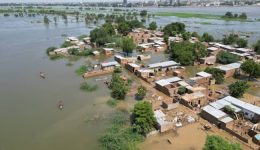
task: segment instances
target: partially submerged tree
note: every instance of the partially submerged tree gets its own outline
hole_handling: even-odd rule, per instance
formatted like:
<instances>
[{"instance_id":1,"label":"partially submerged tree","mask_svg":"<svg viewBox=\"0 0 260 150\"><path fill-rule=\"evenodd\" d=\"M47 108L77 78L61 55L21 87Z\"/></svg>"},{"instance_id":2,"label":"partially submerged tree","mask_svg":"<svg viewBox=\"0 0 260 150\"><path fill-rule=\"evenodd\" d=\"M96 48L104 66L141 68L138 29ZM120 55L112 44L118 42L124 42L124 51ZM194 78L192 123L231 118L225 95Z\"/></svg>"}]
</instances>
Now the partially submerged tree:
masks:
<instances>
[{"instance_id":1,"label":"partially submerged tree","mask_svg":"<svg viewBox=\"0 0 260 150\"><path fill-rule=\"evenodd\" d=\"M254 51L258 54L260 54L260 40L258 40L256 44L254 46Z\"/></svg>"},{"instance_id":2,"label":"partially submerged tree","mask_svg":"<svg viewBox=\"0 0 260 150\"><path fill-rule=\"evenodd\" d=\"M207 42L213 42L214 41L214 37L208 33L206 31L202 36L202 41Z\"/></svg>"},{"instance_id":3,"label":"partially submerged tree","mask_svg":"<svg viewBox=\"0 0 260 150\"><path fill-rule=\"evenodd\" d=\"M154 113L152 109L152 105L148 102L146 101L142 101L144 102L139 102L136 104L135 104L133 112L133 124L135 131L139 133L144 135L150 132L151 130L154 126L156 122L156 120L154 116Z\"/></svg>"},{"instance_id":4,"label":"partially submerged tree","mask_svg":"<svg viewBox=\"0 0 260 150\"><path fill-rule=\"evenodd\" d=\"M123 52L124 52L128 55L133 52L133 50L135 47L135 45L132 39L127 37L124 37L122 41L122 48Z\"/></svg>"},{"instance_id":5,"label":"partially submerged tree","mask_svg":"<svg viewBox=\"0 0 260 150\"><path fill-rule=\"evenodd\" d=\"M185 32L185 24L179 22L175 22L170 24L169 24L164 27L163 32L168 35L171 36L175 36L177 34Z\"/></svg>"},{"instance_id":6,"label":"partially submerged tree","mask_svg":"<svg viewBox=\"0 0 260 150\"><path fill-rule=\"evenodd\" d=\"M155 23L154 21L150 23L148 29L151 30L156 30L157 28L157 26L156 21Z\"/></svg>"},{"instance_id":7,"label":"partially submerged tree","mask_svg":"<svg viewBox=\"0 0 260 150\"><path fill-rule=\"evenodd\" d=\"M246 81L237 81L234 83L229 85L229 92L231 96L236 97L238 98L243 96L243 95L250 86L248 85Z\"/></svg>"},{"instance_id":8,"label":"partially submerged tree","mask_svg":"<svg viewBox=\"0 0 260 150\"><path fill-rule=\"evenodd\" d=\"M242 149L239 144L235 143L231 143L225 140L221 137L216 135L208 135L203 150L242 150Z\"/></svg>"}]
</instances>

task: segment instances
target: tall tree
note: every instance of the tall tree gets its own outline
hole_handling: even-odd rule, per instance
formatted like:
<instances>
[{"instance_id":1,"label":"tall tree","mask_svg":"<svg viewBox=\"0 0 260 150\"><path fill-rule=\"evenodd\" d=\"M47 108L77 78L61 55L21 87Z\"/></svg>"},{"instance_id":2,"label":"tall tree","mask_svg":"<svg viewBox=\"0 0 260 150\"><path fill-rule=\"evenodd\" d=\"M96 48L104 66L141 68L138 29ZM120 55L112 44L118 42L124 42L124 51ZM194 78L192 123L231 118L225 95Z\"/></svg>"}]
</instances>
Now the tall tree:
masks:
<instances>
[{"instance_id":1,"label":"tall tree","mask_svg":"<svg viewBox=\"0 0 260 150\"><path fill-rule=\"evenodd\" d=\"M157 25L156 22L152 21L154 22L152 22L149 24L149 28L147 29L152 30L156 30L157 29Z\"/></svg>"},{"instance_id":2,"label":"tall tree","mask_svg":"<svg viewBox=\"0 0 260 150\"><path fill-rule=\"evenodd\" d=\"M156 122L156 120L154 116L154 113L152 109L152 105L148 102L146 101L142 101L144 102L140 102L136 104L135 104L133 112L133 123L135 131L141 134L146 134L151 131L151 130L154 126Z\"/></svg>"},{"instance_id":3,"label":"tall tree","mask_svg":"<svg viewBox=\"0 0 260 150\"><path fill-rule=\"evenodd\" d=\"M163 32L168 35L171 36L175 36L176 32L177 34L185 32L185 24L179 22L175 22L170 24L169 24L164 27Z\"/></svg>"},{"instance_id":4,"label":"tall tree","mask_svg":"<svg viewBox=\"0 0 260 150\"><path fill-rule=\"evenodd\" d=\"M254 51L258 54L260 54L260 40L258 40L256 44L254 46Z\"/></svg>"},{"instance_id":5,"label":"tall tree","mask_svg":"<svg viewBox=\"0 0 260 150\"><path fill-rule=\"evenodd\" d=\"M128 55L133 52L133 50L135 47L135 45L132 39L127 37L124 37L122 41L122 48L123 52L124 52Z\"/></svg>"}]
</instances>

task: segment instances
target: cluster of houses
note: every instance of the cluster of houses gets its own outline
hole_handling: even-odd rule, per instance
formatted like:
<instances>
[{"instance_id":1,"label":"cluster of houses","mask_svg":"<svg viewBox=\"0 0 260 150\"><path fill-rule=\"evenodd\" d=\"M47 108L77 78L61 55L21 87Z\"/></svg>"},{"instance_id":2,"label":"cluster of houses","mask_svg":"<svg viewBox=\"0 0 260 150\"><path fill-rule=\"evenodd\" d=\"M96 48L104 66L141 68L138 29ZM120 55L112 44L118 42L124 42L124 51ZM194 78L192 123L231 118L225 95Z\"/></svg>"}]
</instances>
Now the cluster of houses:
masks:
<instances>
[{"instance_id":1,"label":"cluster of houses","mask_svg":"<svg viewBox=\"0 0 260 150\"><path fill-rule=\"evenodd\" d=\"M92 47L91 44L90 39L91 38L87 37L82 40L77 39L79 38L73 37L69 37L64 41L67 42L68 42L70 46L62 48L58 48L54 50L54 51L49 54L52 55L69 55L69 50L72 49L77 49L79 51L84 51L86 47L87 48L91 48Z\"/></svg>"},{"instance_id":2,"label":"cluster of houses","mask_svg":"<svg viewBox=\"0 0 260 150\"><path fill-rule=\"evenodd\" d=\"M202 117L218 127L237 137L241 140L247 143L254 141L254 143L260 144L260 124L260 108L252 104L244 102L231 96L227 96L223 98L219 97L212 97L212 92L209 87L215 83L213 75L203 71L197 72L195 76L185 79L184 77L185 67L180 66L179 62L171 61L166 61L143 65L137 62L148 60L152 57L149 55L138 55L134 57L126 57L116 53L115 49L111 48L103 48L102 51L107 56L114 56L114 61L94 65L92 69L83 75L85 78L112 73L116 67L123 67L131 73L148 83L155 89L170 98L172 100L161 100L161 104L162 108L154 110L155 117L157 121L157 127L160 132L165 132L173 129L196 121L196 117L183 113L178 113L179 104L183 105L197 113L200 113ZM163 32L156 32L139 28L129 32L128 36L132 38L135 43L140 47L143 52L150 51L163 51L167 50L167 46L163 39ZM235 55L237 55L242 59L253 59L258 62L258 58L251 49L241 48L235 48L231 46L218 43L204 43L207 47L209 54L207 57L200 59L200 64L212 65L216 63L216 55L221 51L227 51ZM241 62L231 63L231 64L216 66L216 67L224 72L225 78L231 77L238 73L239 73ZM169 41L174 42L181 42L183 39L178 35L174 37L169 37ZM75 42L77 47L80 42L76 40L77 39L69 38L70 42ZM198 38L192 37L189 42L197 42ZM92 51L95 56L100 55L100 51ZM180 89L185 89L185 93L179 93ZM169 118L173 113L174 110L174 117L170 119ZM84 42L87 44L89 39L85 39ZM229 113L231 109L233 113Z\"/></svg>"}]
</instances>

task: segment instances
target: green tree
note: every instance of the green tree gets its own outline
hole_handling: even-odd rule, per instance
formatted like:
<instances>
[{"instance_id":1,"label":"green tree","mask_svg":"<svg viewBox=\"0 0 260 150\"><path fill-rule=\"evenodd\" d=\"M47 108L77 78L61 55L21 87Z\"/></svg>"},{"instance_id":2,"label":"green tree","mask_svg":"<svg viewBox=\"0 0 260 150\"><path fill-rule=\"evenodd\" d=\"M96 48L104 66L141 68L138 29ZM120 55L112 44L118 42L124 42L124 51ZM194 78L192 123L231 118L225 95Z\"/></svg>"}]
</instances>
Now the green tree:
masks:
<instances>
[{"instance_id":1,"label":"green tree","mask_svg":"<svg viewBox=\"0 0 260 150\"><path fill-rule=\"evenodd\" d=\"M156 22L152 21L154 22L152 22L149 24L149 28L147 29L152 30L156 30L157 29L157 25Z\"/></svg>"},{"instance_id":2,"label":"green tree","mask_svg":"<svg viewBox=\"0 0 260 150\"><path fill-rule=\"evenodd\" d=\"M154 113L152 109L152 105L148 102L146 101L142 101L144 102L140 102L136 104L135 104L133 112L133 124L135 131L139 133L144 135L150 132L151 130L154 126L156 122L156 120L154 116Z\"/></svg>"},{"instance_id":3,"label":"green tree","mask_svg":"<svg viewBox=\"0 0 260 150\"><path fill-rule=\"evenodd\" d=\"M232 12L225 12L227 13L223 16L226 18L233 18L233 16Z\"/></svg>"},{"instance_id":4,"label":"green tree","mask_svg":"<svg viewBox=\"0 0 260 150\"><path fill-rule=\"evenodd\" d=\"M227 45L236 43L236 42L238 38L238 36L234 34L229 34L231 35L225 36L222 40L222 42Z\"/></svg>"},{"instance_id":5,"label":"green tree","mask_svg":"<svg viewBox=\"0 0 260 150\"><path fill-rule=\"evenodd\" d=\"M205 70L205 72L212 74L213 78L215 79L217 84L220 84L224 82L224 72L221 70L217 68L211 68L207 67Z\"/></svg>"},{"instance_id":6,"label":"green tree","mask_svg":"<svg viewBox=\"0 0 260 150\"><path fill-rule=\"evenodd\" d=\"M183 86L181 86L178 90L178 94L182 95L186 93L187 92L187 88Z\"/></svg>"},{"instance_id":7,"label":"green tree","mask_svg":"<svg viewBox=\"0 0 260 150\"><path fill-rule=\"evenodd\" d=\"M45 14L44 19L44 24L49 24L50 20L49 19Z\"/></svg>"},{"instance_id":8,"label":"green tree","mask_svg":"<svg viewBox=\"0 0 260 150\"><path fill-rule=\"evenodd\" d=\"M201 39L200 35L196 32L192 32L191 36L194 37L198 38L200 40Z\"/></svg>"},{"instance_id":9,"label":"green tree","mask_svg":"<svg viewBox=\"0 0 260 150\"><path fill-rule=\"evenodd\" d=\"M235 143L231 143L225 140L221 137L216 135L208 135L206 139L206 140L203 150L242 150L242 149L239 144Z\"/></svg>"},{"instance_id":10,"label":"green tree","mask_svg":"<svg viewBox=\"0 0 260 150\"><path fill-rule=\"evenodd\" d=\"M137 96L138 99L142 100L145 96L147 92L147 91L146 87L142 86L139 86L137 92L136 96Z\"/></svg>"},{"instance_id":11,"label":"green tree","mask_svg":"<svg viewBox=\"0 0 260 150\"><path fill-rule=\"evenodd\" d=\"M144 17L147 16L147 10L143 10L140 12L140 16Z\"/></svg>"},{"instance_id":12,"label":"green tree","mask_svg":"<svg viewBox=\"0 0 260 150\"><path fill-rule=\"evenodd\" d=\"M231 96L236 97L238 98L243 96L243 95L249 87L249 86L246 81L237 81L234 83L229 85L229 92Z\"/></svg>"},{"instance_id":13,"label":"green tree","mask_svg":"<svg viewBox=\"0 0 260 150\"><path fill-rule=\"evenodd\" d=\"M185 24L179 22L176 22L169 24L164 27L163 32L168 35L170 36L174 36L177 34L186 32L185 31Z\"/></svg>"},{"instance_id":14,"label":"green tree","mask_svg":"<svg viewBox=\"0 0 260 150\"><path fill-rule=\"evenodd\" d=\"M111 23L106 23L102 25L104 26L103 27L107 33L107 34L111 35L115 35L115 29Z\"/></svg>"},{"instance_id":15,"label":"green tree","mask_svg":"<svg viewBox=\"0 0 260 150\"><path fill-rule=\"evenodd\" d=\"M199 42L195 43L191 43L188 41L183 41L185 42L175 43L171 43L170 48L171 58L176 61L182 64L183 65L189 65L193 64L194 59L195 60L199 60L201 58L206 56L207 55L207 51L205 46Z\"/></svg>"},{"instance_id":16,"label":"green tree","mask_svg":"<svg viewBox=\"0 0 260 150\"><path fill-rule=\"evenodd\" d=\"M124 34L122 35L127 35L131 30L132 29L129 24L126 23L126 22L122 22L118 24L118 28L117 28L119 33Z\"/></svg>"},{"instance_id":17,"label":"green tree","mask_svg":"<svg viewBox=\"0 0 260 150\"><path fill-rule=\"evenodd\" d=\"M233 54L228 52L222 51L218 53L217 56L217 62L224 64L228 64L236 62L240 60L239 56Z\"/></svg>"},{"instance_id":18,"label":"green tree","mask_svg":"<svg viewBox=\"0 0 260 150\"><path fill-rule=\"evenodd\" d=\"M254 51L258 54L260 54L260 40L258 40L256 44L254 46Z\"/></svg>"},{"instance_id":19,"label":"green tree","mask_svg":"<svg viewBox=\"0 0 260 150\"><path fill-rule=\"evenodd\" d=\"M252 77L259 77L260 75L260 64L255 62L252 60L246 60L246 61L242 63L241 67L240 67L243 72L249 75L248 77L249 81Z\"/></svg>"},{"instance_id":20,"label":"green tree","mask_svg":"<svg viewBox=\"0 0 260 150\"><path fill-rule=\"evenodd\" d=\"M111 85L112 93L111 91L111 96L114 98L118 100L122 100L125 99L126 93L127 95L128 88L124 81L123 80L120 76L122 74L115 72L114 72L112 76Z\"/></svg>"},{"instance_id":21,"label":"green tree","mask_svg":"<svg viewBox=\"0 0 260 150\"><path fill-rule=\"evenodd\" d=\"M133 50L135 47L135 45L132 39L127 37L124 37L122 41L122 48L123 52L125 52L128 56L128 54L133 52Z\"/></svg>"},{"instance_id":22,"label":"green tree","mask_svg":"<svg viewBox=\"0 0 260 150\"><path fill-rule=\"evenodd\" d=\"M239 15L239 18L242 19L247 19L247 17L246 13L241 13L243 14Z\"/></svg>"},{"instance_id":23,"label":"green tree","mask_svg":"<svg viewBox=\"0 0 260 150\"><path fill-rule=\"evenodd\" d=\"M103 27L99 28L97 28L91 31L90 34L91 42L97 42L95 43L99 46L102 46L109 42L110 42L111 38L109 33L108 32L110 31L108 31Z\"/></svg>"},{"instance_id":24,"label":"green tree","mask_svg":"<svg viewBox=\"0 0 260 150\"><path fill-rule=\"evenodd\" d=\"M169 42L169 35L164 35L163 38L164 41L168 46ZM259 51L260 51L260 50L259 49Z\"/></svg>"},{"instance_id":25,"label":"green tree","mask_svg":"<svg viewBox=\"0 0 260 150\"><path fill-rule=\"evenodd\" d=\"M238 38L236 42L239 48L243 48L247 47L248 41L244 39L240 38L239 39Z\"/></svg>"},{"instance_id":26,"label":"green tree","mask_svg":"<svg viewBox=\"0 0 260 150\"><path fill-rule=\"evenodd\" d=\"M206 32L202 35L202 41L207 42L213 42L214 41L214 37Z\"/></svg>"},{"instance_id":27,"label":"green tree","mask_svg":"<svg viewBox=\"0 0 260 150\"><path fill-rule=\"evenodd\" d=\"M190 32L183 32L182 35L183 40L187 41L188 40L192 37L191 36Z\"/></svg>"}]
</instances>

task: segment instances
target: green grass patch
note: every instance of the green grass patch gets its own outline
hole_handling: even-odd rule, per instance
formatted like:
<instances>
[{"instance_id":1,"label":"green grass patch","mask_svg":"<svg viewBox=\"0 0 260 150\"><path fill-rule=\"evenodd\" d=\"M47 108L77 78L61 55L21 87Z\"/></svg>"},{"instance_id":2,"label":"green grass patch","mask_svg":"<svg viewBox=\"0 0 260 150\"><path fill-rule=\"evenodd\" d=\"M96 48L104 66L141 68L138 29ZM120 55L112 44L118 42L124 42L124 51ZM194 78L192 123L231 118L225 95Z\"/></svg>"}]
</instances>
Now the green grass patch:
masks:
<instances>
[{"instance_id":1,"label":"green grass patch","mask_svg":"<svg viewBox=\"0 0 260 150\"><path fill-rule=\"evenodd\" d=\"M224 18L220 15L209 14L205 14L191 13L181 13L177 12L179 13L173 12L158 12L154 14L157 16L163 16L161 17L173 16L181 18L194 18L209 19L221 20L232 21L249 21L249 20L237 18Z\"/></svg>"},{"instance_id":2,"label":"green grass patch","mask_svg":"<svg viewBox=\"0 0 260 150\"><path fill-rule=\"evenodd\" d=\"M161 16L175 16L181 18L196 18L211 19L221 19L221 16L220 15L206 14L189 13L184 13L168 12L159 12L154 15Z\"/></svg>"},{"instance_id":3,"label":"green grass patch","mask_svg":"<svg viewBox=\"0 0 260 150\"><path fill-rule=\"evenodd\" d=\"M85 65L83 65L74 72L78 75L81 75L87 72L88 70L87 66Z\"/></svg>"},{"instance_id":4,"label":"green grass patch","mask_svg":"<svg viewBox=\"0 0 260 150\"><path fill-rule=\"evenodd\" d=\"M119 111L118 111L114 117L112 118L110 127L108 127L104 134L99 138L99 142L102 149L107 150L134 150L138 149L136 145L144 140L144 137L141 135L133 131L132 127L130 126L130 122L129 115L130 114Z\"/></svg>"},{"instance_id":5,"label":"green grass patch","mask_svg":"<svg viewBox=\"0 0 260 150\"><path fill-rule=\"evenodd\" d=\"M82 84L81 82L80 89L84 91L91 92L97 90L98 86L96 85L92 85L86 82L83 82Z\"/></svg>"}]
</instances>

